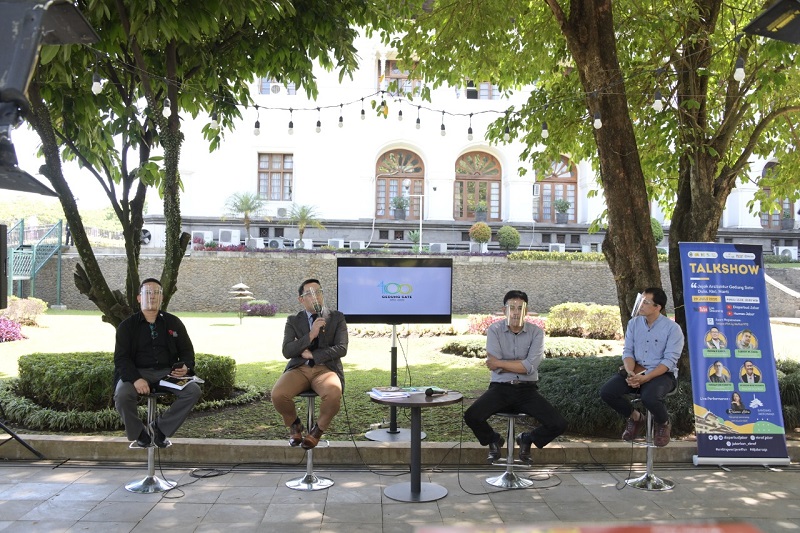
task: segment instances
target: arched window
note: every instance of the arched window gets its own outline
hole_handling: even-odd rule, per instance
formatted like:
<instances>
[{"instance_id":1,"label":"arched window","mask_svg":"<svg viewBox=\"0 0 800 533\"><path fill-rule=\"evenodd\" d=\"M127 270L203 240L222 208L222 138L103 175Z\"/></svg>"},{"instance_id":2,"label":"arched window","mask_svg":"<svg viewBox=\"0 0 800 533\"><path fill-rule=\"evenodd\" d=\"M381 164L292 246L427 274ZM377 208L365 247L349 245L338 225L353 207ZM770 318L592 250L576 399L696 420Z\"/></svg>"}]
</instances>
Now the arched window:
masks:
<instances>
[{"instance_id":1,"label":"arched window","mask_svg":"<svg viewBox=\"0 0 800 533\"><path fill-rule=\"evenodd\" d=\"M760 212L761 227L765 229L782 229L782 219L785 217L792 220L790 225L793 226L795 207L794 203L787 198L783 198L779 203L781 207L771 212ZM766 177L772 168L778 164L773 161L769 161L764 167L762 171L762 177ZM762 188L769 198L771 192L769 187Z\"/></svg>"},{"instance_id":2,"label":"arched window","mask_svg":"<svg viewBox=\"0 0 800 533\"><path fill-rule=\"evenodd\" d=\"M462 155L457 161L455 167L454 202L454 220L474 220L476 210L485 210L487 215L487 221L500 221L501 206L500 197L502 174L501 166L496 158L485 152L474 151Z\"/></svg>"},{"instance_id":3,"label":"arched window","mask_svg":"<svg viewBox=\"0 0 800 533\"><path fill-rule=\"evenodd\" d=\"M548 175L542 180L534 183L533 192L534 196L533 209L533 217L537 222L556 223L556 211L554 203L561 198L571 204L567 212L569 222L576 222L577 202L577 171L575 166L567 157L562 156L561 160L552 164Z\"/></svg>"},{"instance_id":4,"label":"arched window","mask_svg":"<svg viewBox=\"0 0 800 533\"><path fill-rule=\"evenodd\" d=\"M414 152L402 149L387 151L380 157L376 165L376 218L386 219L393 218L392 199L397 196L403 196L403 181L408 178L410 182L409 190L405 191L410 197L410 204L407 219L414 219L418 220L421 215L420 210L420 201L424 188L424 165L421 158Z\"/></svg>"}]
</instances>

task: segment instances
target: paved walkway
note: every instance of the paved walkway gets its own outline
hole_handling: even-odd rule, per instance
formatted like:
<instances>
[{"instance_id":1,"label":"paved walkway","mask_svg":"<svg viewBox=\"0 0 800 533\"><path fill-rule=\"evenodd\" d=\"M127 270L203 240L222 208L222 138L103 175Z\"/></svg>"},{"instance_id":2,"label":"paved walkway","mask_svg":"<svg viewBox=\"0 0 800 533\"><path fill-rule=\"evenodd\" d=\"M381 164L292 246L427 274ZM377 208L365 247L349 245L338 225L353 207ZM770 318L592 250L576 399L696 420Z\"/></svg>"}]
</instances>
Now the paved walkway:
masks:
<instances>
[{"instance_id":1,"label":"paved walkway","mask_svg":"<svg viewBox=\"0 0 800 533\"><path fill-rule=\"evenodd\" d=\"M472 526L471 531L543 532L547 527L667 523L671 528L677 524L739 521L749 523L766 532L800 532L800 468L797 464L773 470L757 467L731 467L729 471L714 467L694 467L690 465L656 465L656 473L677 483L670 492L648 492L626 487L622 481L629 476L628 467L612 466L575 467L537 466L524 473L536 481L532 489L501 491L482 482L486 477L498 474L499 467L423 471L422 479L448 488L447 497L430 503L400 503L384 496L384 487L409 480L406 470L369 471L365 468L329 467L316 471L336 481L327 491L303 492L288 489L283 483L303 473L305 464L294 467L223 467L215 477L194 477L188 467L163 466L163 475L179 482L179 488L165 494L140 495L125 491L125 483L145 477L143 465L12 461L0 464L0 530L7 532L101 531L106 532L290 532L411 532L426 526ZM195 475L207 475L213 470L201 469Z\"/></svg>"}]
</instances>

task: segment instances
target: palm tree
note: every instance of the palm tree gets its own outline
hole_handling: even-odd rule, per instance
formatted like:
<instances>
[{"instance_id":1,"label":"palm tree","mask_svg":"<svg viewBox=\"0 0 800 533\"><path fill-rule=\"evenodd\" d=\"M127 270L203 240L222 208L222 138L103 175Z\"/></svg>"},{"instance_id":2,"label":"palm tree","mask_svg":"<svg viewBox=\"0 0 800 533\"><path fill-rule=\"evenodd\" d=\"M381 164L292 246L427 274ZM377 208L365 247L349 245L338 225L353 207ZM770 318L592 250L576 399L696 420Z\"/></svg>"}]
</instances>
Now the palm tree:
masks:
<instances>
[{"instance_id":1,"label":"palm tree","mask_svg":"<svg viewBox=\"0 0 800 533\"><path fill-rule=\"evenodd\" d=\"M301 244L306 227L310 225L319 229L326 229L317 218L317 214L313 206L293 204L289 216L291 222L297 224L299 236L299 241Z\"/></svg>"},{"instance_id":2,"label":"palm tree","mask_svg":"<svg viewBox=\"0 0 800 533\"><path fill-rule=\"evenodd\" d=\"M247 239L251 238L250 229L251 218L260 214L264 206L264 199L256 193L245 192L236 193L229 197L226 203L226 208L229 214L236 216L242 215Z\"/></svg>"}]
</instances>

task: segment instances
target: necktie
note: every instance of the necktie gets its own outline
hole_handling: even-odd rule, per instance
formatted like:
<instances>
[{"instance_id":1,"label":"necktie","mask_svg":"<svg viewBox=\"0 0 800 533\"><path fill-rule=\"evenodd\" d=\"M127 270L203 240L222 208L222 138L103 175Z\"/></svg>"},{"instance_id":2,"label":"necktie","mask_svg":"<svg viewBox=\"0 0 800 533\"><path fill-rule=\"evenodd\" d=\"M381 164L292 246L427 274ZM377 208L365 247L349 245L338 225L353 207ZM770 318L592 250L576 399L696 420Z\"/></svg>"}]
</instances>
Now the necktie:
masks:
<instances>
[{"instance_id":1,"label":"necktie","mask_svg":"<svg viewBox=\"0 0 800 533\"><path fill-rule=\"evenodd\" d=\"M313 351L313 350L318 348L318 338L316 338L310 343L309 349ZM319 315L315 313L311 315L310 320L310 328ZM314 361L312 359L307 361L308 366L314 366Z\"/></svg>"}]
</instances>

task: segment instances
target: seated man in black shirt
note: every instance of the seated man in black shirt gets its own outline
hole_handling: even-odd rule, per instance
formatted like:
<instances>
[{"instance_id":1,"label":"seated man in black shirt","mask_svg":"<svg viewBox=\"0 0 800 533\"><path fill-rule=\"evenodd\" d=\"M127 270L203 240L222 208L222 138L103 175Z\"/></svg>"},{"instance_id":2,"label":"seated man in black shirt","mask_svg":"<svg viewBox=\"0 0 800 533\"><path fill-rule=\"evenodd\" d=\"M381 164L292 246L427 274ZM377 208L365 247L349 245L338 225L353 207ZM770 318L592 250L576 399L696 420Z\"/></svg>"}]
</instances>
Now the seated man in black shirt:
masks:
<instances>
[{"instance_id":1,"label":"seated man in black shirt","mask_svg":"<svg viewBox=\"0 0 800 533\"><path fill-rule=\"evenodd\" d=\"M152 427L146 428L137 413L138 396L155 392L158 382L168 374L178 377L192 375L195 363L193 346L182 322L175 316L160 310L163 295L161 283L152 277L141 282L138 298L141 310L122 322L117 329L114 358L116 383L114 399L116 408L120 414L129 440L134 441L141 447L155 445L162 448L170 444L167 438L175 433L203 393L197 383L190 383L180 390L163 388L158 392L169 392L176 395L176 400L167 411L157 418Z\"/></svg>"}]
</instances>

